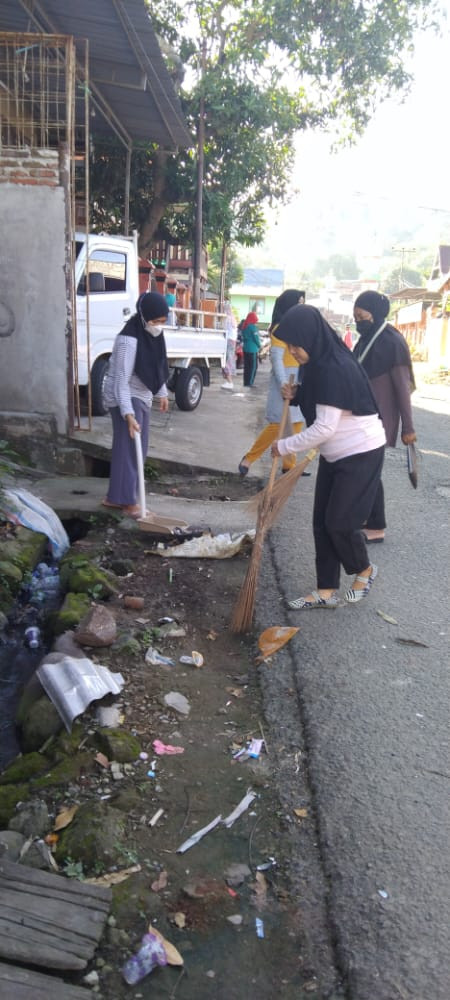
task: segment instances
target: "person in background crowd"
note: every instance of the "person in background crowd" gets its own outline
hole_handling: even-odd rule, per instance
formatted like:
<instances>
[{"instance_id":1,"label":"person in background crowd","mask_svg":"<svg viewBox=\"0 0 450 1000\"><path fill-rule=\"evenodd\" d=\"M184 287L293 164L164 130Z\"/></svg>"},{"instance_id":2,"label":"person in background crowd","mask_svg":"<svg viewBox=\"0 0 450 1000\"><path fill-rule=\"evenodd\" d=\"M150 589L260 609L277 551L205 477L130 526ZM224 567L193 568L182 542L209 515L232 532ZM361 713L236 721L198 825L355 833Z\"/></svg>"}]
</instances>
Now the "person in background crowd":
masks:
<instances>
[{"instance_id":1,"label":"person in background crowd","mask_svg":"<svg viewBox=\"0 0 450 1000\"><path fill-rule=\"evenodd\" d=\"M377 575L377 567L369 561L364 533L361 528L371 509L379 484L384 457L385 433L367 377L341 339L314 307L299 304L288 311L277 330L277 337L287 344L290 352L302 367L302 382L297 388L285 384L282 396L301 406L308 428L298 434L280 440L272 445L272 455L286 455L317 447L321 451L315 489L313 523L316 558L317 589L288 603L291 609L329 608L337 605L341 565L346 573L355 577L344 598L350 604L358 603L367 596Z\"/></svg>"},{"instance_id":2,"label":"person in background crowd","mask_svg":"<svg viewBox=\"0 0 450 1000\"><path fill-rule=\"evenodd\" d=\"M222 389L229 390L233 390L233 379L236 369L236 353L237 327L235 318L229 300L224 303L225 318L226 340L226 356L225 365L222 371L224 381L222 385Z\"/></svg>"},{"instance_id":3,"label":"person in background crowd","mask_svg":"<svg viewBox=\"0 0 450 1000\"><path fill-rule=\"evenodd\" d=\"M287 383L291 374L297 377L298 369L298 362L290 354L286 344L277 338L276 332L282 318L292 306L305 301L305 292L295 289L287 289L275 300L269 332L271 338L270 345L270 355L272 367L265 416L268 422L251 447L242 458L238 466L241 476L246 476L252 463L260 458L278 436L283 407L283 400L281 392L283 384ZM302 427L302 415L299 407L290 407L290 418L294 432L298 433ZM296 455L288 455L283 458L282 469L286 472L295 465Z\"/></svg>"},{"instance_id":4,"label":"person in background crowd","mask_svg":"<svg viewBox=\"0 0 450 1000\"><path fill-rule=\"evenodd\" d=\"M156 291L142 294L136 304L136 312L127 322L115 340L105 383L104 397L112 418L113 434L109 488L107 496L102 502L104 506L119 509L135 519L140 516L140 509L137 503L138 478L134 436L137 431L141 433L143 457L147 454L149 431L150 411L154 395L160 399L160 410L164 412L168 410L168 394L166 384L169 371L163 329L168 313L168 305L164 296Z\"/></svg>"},{"instance_id":5,"label":"person in background crowd","mask_svg":"<svg viewBox=\"0 0 450 1000\"><path fill-rule=\"evenodd\" d=\"M401 421L401 440L406 445L417 441L413 424L411 394L415 387L411 358L408 346L404 338L387 320L390 307L389 299L383 294L369 290L359 294L354 304L354 317L360 338L354 349L354 355L365 370L377 403L386 434L387 446L395 447ZM383 485L381 479L373 505L364 527L367 541L371 543L384 542L386 523Z\"/></svg>"},{"instance_id":6,"label":"person in background crowd","mask_svg":"<svg viewBox=\"0 0 450 1000\"><path fill-rule=\"evenodd\" d=\"M258 331L258 318L256 312L249 312L242 326L242 332L244 363L244 387L249 388L253 386L258 364L258 352L261 346Z\"/></svg>"}]
</instances>

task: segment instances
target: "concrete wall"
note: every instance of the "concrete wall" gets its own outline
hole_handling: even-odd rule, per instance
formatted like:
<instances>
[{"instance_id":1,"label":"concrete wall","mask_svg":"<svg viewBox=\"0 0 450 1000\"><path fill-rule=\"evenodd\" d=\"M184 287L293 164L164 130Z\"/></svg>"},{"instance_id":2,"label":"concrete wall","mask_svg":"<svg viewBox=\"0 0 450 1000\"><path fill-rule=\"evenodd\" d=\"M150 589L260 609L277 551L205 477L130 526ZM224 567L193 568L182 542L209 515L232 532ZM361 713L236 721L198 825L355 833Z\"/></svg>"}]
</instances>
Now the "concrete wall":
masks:
<instances>
[{"instance_id":1,"label":"concrete wall","mask_svg":"<svg viewBox=\"0 0 450 1000\"><path fill-rule=\"evenodd\" d=\"M66 222L64 190L60 183L58 153L53 150L24 152L3 151L0 160L0 411L26 415L48 418L48 426L54 424L59 433L66 433L68 424L67 373L67 303L65 274Z\"/></svg>"}]
</instances>

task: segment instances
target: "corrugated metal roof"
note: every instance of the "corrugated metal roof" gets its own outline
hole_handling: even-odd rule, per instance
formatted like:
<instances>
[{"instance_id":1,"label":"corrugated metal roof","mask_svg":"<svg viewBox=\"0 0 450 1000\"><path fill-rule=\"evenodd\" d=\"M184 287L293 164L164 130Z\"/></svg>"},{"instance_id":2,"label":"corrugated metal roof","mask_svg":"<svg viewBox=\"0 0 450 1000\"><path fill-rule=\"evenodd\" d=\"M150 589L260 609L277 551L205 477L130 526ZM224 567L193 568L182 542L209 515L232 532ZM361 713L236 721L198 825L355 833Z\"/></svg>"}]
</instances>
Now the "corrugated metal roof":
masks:
<instances>
[{"instance_id":1,"label":"corrugated metal roof","mask_svg":"<svg viewBox=\"0 0 450 1000\"><path fill-rule=\"evenodd\" d=\"M1 31L32 32L70 35L77 39L89 39L89 70L92 89L109 107L126 136L135 142L153 141L168 149L193 146L193 140L187 128L179 100L161 54L157 40L143 0L31 0L2 0L0 11L0 27ZM92 126L92 132L106 131L108 127L97 117Z\"/></svg>"}]
</instances>

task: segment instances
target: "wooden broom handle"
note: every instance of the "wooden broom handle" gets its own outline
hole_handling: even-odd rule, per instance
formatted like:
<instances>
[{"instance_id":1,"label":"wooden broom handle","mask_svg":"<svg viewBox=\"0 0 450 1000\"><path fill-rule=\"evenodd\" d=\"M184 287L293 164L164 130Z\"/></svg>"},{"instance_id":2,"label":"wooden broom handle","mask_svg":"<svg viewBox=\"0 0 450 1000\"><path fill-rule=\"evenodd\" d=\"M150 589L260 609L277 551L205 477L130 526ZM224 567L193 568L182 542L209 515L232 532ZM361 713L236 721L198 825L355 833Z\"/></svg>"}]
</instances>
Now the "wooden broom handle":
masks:
<instances>
[{"instance_id":1,"label":"wooden broom handle","mask_svg":"<svg viewBox=\"0 0 450 1000\"><path fill-rule=\"evenodd\" d=\"M278 455L273 457L271 471L265 493L267 500L270 496L274 482L279 461L281 456ZM279 430L277 440L278 442L283 436L289 411L290 399L286 399L284 402L281 420L280 419ZM289 377L289 385L293 386L295 377L292 373Z\"/></svg>"}]
</instances>

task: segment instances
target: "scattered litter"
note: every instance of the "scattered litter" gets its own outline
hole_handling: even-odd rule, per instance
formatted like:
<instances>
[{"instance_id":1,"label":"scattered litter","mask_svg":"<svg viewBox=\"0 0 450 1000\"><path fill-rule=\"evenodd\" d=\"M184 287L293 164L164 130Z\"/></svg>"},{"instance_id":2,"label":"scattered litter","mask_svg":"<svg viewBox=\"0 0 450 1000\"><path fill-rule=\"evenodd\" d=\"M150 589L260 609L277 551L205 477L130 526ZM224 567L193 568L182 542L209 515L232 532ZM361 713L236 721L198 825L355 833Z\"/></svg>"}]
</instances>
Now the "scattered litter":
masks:
<instances>
[{"instance_id":1,"label":"scattered litter","mask_svg":"<svg viewBox=\"0 0 450 1000\"><path fill-rule=\"evenodd\" d=\"M148 928L148 932L158 939L163 944L166 954L167 964L174 966L183 966L184 962L183 958L174 945L170 942L154 927L150 924Z\"/></svg>"},{"instance_id":2,"label":"scattered litter","mask_svg":"<svg viewBox=\"0 0 450 1000\"><path fill-rule=\"evenodd\" d=\"M163 814L164 811L163 808L159 808L155 813L149 822L149 826L151 827L155 826L158 821Z\"/></svg>"},{"instance_id":3,"label":"scattered litter","mask_svg":"<svg viewBox=\"0 0 450 1000\"><path fill-rule=\"evenodd\" d=\"M52 556L56 559L60 559L69 548L70 541L60 519L54 510L37 497L25 489L17 488L9 488L2 491L2 510L7 514L8 520L14 523L18 523L33 531L43 533L49 539ZM11 502L5 505L5 500Z\"/></svg>"},{"instance_id":4,"label":"scattered litter","mask_svg":"<svg viewBox=\"0 0 450 1000\"><path fill-rule=\"evenodd\" d=\"M90 986L97 987L98 990L99 976L97 970L93 970L83 977L83 982Z\"/></svg>"},{"instance_id":5,"label":"scattered litter","mask_svg":"<svg viewBox=\"0 0 450 1000\"><path fill-rule=\"evenodd\" d=\"M95 755L95 760L99 765L105 769L108 769L110 765L110 762L107 757L103 753L99 752Z\"/></svg>"},{"instance_id":6,"label":"scattered litter","mask_svg":"<svg viewBox=\"0 0 450 1000\"><path fill-rule=\"evenodd\" d=\"M155 881L151 885L151 891L157 892L167 887L168 875L167 871L163 870Z\"/></svg>"},{"instance_id":7,"label":"scattered litter","mask_svg":"<svg viewBox=\"0 0 450 1000\"><path fill-rule=\"evenodd\" d=\"M112 779L116 781L121 780L125 777L121 765L116 761L112 761L110 767Z\"/></svg>"},{"instance_id":8,"label":"scattered litter","mask_svg":"<svg viewBox=\"0 0 450 1000\"><path fill-rule=\"evenodd\" d=\"M153 740L153 747L155 751L158 755L171 755L180 754L184 753L184 748L179 746L174 746L169 744L165 744L158 740Z\"/></svg>"},{"instance_id":9,"label":"scattered litter","mask_svg":"<svg viewBox=\"0 0 450 1000\"><path fill-rule=\"evenodd\" d=\"M164 702L168 707L172 708L176 711L185 716L189 715L190 709L190 705L185 696L178 692L170 692L164 696Z\"/></svg>"},{"instance_id":10,"label":"scattered litter","mask_svg":"<svg viewBox=\"0 0 450 1000\"><path fill-rule=\"evenodd\" d=\"M129 878L133 874L141 871L141 866L138 864L131 867L117 871L104 874L105 875L100 876L85 878L84 882L92 884L107 886L111 886L119 884Z\"/></svg>"},{"instance_id":11,"label":"scattered litter","mask_svg":"<svg viewBox=\"0 0 450 1000\"><path fill-rule=\"evenodd\" d=\"M166 616L159 619L158 620L158 625L171 624L175 622L175 619L172 617Z\"/></svg>"},{"instance_id":12,"label":"scattered litter","mask_svg":"<svg viewBox=\"0 0 450 1000\"><path fill-rule=\"evenodd\" d=\"M261 652L261 656L257 657L257 662L263 662L281 648L299 631L299 627L285 627L275 626L267 629L258 637L258 646Z\"/></svg>"},{"instance_id":13,"label":"scattered litter","mask_svg":"<svg viewBox=\"0 0 450 1000\"><path fill-rule=\"evenodd\" d=\"M377 610L377 614L385 621L389 623L394 625L398 625L398 621L389 615L380 610Z\"/></svg>"},{"instance_id":14,"label":"scattered litter","mask_svg":"<svg viewBox=\"0 0 450 1000\"><path fill-rule=\"evenodd\" d=\"M118 727L121 721L121 711L119 707L115 706L100 706L97 708L96 717L99 724L102 728L114 728Z\"/></svg>"},{"instance_id":15,"label":"scattered litter","mask_svg":"<svg viewBox=\"0 0 450 1000\"><path fill-rule=\"evenodd\" d=\"M227 687L226 690L227 692L237 699L245 697L245 692L242 687L238 688L231 687Z\"/></svg>"},{"instance_id":16,"label":"scattered litter","mask_svg":"<svg viewBox=\"0 0 450 1000\"><path fill-rule=\"evenodd\" d=\"M233 914L235 915L228 916L227 919L231 924L235 926L239 926L242 924L243 918L241 914Z\"/></svg>"},{"instance_id":17,"label":"scattered litter","mask_svg":"<svg viewBox=\"0 0 450 1000\"><path fill-rule=\"evenodd\" d=\"M143 762L144 761L148 760L148 753L144 751L141 751L139 754L139 760L140 758Z\"/></svg>"},{"instance_id":18,"label":"scattered litter","mask_svg":"<svg viewBox=\"0 0 450 1000\"><path fill-rule=\"evenodd\" d=\"M142 610L144 606L144 598L132 595L125 595L123 601L125 607L131 609L138 610Z\"/></svg>"},{"instance_id":19,"label":"scattered litter","mask_svg":"<svg viewBox=\"0 0 450 1000\"><path fill-rule=\"evenodd\" d=\"M251 875L251 870L247 864L234 863L229 866L225 872L225 878L229 886L238 886L242 884L247 877Z\"/></svg>"},{"instance_id":20,"label":"scattered litter","mask_svg":"<svg viewBox=\"0 0 450 1000\"><path fill-rule=\"evenodd\" d=\"M428 644L419 640L413 638L409 638L397 636L396 639L397 642L402 644L409 645L426 648L429 648Z\"/></svg>"},{"instance_id":21,"label":"scattered litter","mask_svg":"<svg viewBox=\"0 0 450 1000\"><path fill-rule=\"evenodd\" d=\"M151 554L159 555L165 558L215 558L219 559L232 557L239 552L247 545L254 540L256 530L252 529L246 532L237 534L226 533L215 536L205 535L185 541L178 545L167 548L160 542L155 549L149 550ZM171 574L169 570L169 583Z\"/></svg>"},{"instance_id":22,"label":"scattered litter","mask_svg":"<svg viewBox=\"0 0 450 1000\"><path fill-rule=\"evenodd\" d=\"M102 698L109 693L119 694L124 684L124 679L120 673L111 673L107 667L86 658L76 658L69 656L63 656L55 662L48 662L44 660L37 669L36 674L46 693L55 706L67 729L70 732L73 719L82 713L91 702Z\"/></svg>"},{"instance_id":23,"label":"scattered litter","mask_svg":"<svg viewBox=\"0 0 450 1000\"><path fill-rule=\"evenodd\" d=\"M161 638L181 638L186 636L186 629L182 626L174 622L168 622L161 625L160 629L159 634Z\"/></svg>"},{"instance_id":24,"label":"scattered litter","mask_svg":"<svg viewBox=\"0 0 450 1000\"><path fill-rule=\"evenodd\" d=\"M247 810L250 805L256 797L256 793L249 789L248 792L231 814L222 821L227 828L230 828L243 812Z\"/></svg>"},{"instance_id":25,"label":"scattered litter","mask_svg":"<svg viewBox=\"0 0 450 1000\"><path fill-rule=\"evenodd\" d=\"M177 853L183 853L199 842L203 837L217 826L222 820L222 815L220 814L209 824L194 834L177 849Z\"/></svg>"},{"instance_id":26,"label":"scattered litter","mask_svg":"<svg viewBox=\"0 0 450 1000\"><path fill-rule=\"evenodd\" d=\"M179 929L184 929L186 925L186 917L184 913L178 910L174 915L173 921Z\"/></svg>"},{"instance_id":27,"label":"scattered litter","mask_svg":"<svg viewBox=\"0 0 450 1000\"><path fill-rule=\"evenodd\" d=\"M264 933L264 923L262 919L257 917L255 920L256 933L258 938L264 938L265 934Z\"/></svg>"},{"instance_id":28,"label":"scattered litter","mask_svg":"<svg viewBox=\"0 0 450 1000\"><path fill-rule=\"evenodd\" d=\"M258 759L264 746L264 740L255 738L248 741L246 748L241 748L238 752L233 754L233 759L243 761L250 758L254 759Z\"/></svg>"},{"instance_id":29,"label":"scattered litter","mask_svg":"<svg viewBox=\"0 0 450 1000\"><path fill-rule=\"evenodd\" d=\"M306 818L308 814L308 810L305 808L294 808L293 811L295 815L299 818Z\"/></svg>"},{"instance_id":30,"label":"scattered litter","mask_svg":"<svg viewBox=\"0 0 450 1000\"><path fill-rule=\"evenodd\" d=\"M147 771L147 777L151 778L155 778L156 776L156 774L154 770L151 769Z\"/></svg>"},{"instance_id":31,"label":"scattered litter","mask_svg":"<svg viewBox=\"0 0 450 1000\"><path fill-rule=\"evenodd\" d=\"M201 653L197 651L193 650L191 656L186 655L180 656L179 662L184 664L191 665L197 667L201 667L204 663L204 659Z\"/></svg>"},{"instance_id":32,"label":"scattered litter","mask_svg":"<svg viewBox=\"0 0 450 1000\"><path fill-rule=\"evenodd\" d=\"M276 867L277 863L275 857L270 857L268 861L256 866L256 871L264 872Z\"/></svg>"},{"instance_id":33,"label":"scattered litter","mask_svg":"<svg viewBox=\"0 0 450 1000\"><path fill-rule=\"evenodd\" d=\"M208 970L205 974L208 978L212 979L215 978L216 973L215 972L214 970Z\"/></svg>"},{"instance_id":34,"label":"scattered litter","mask_svg":"<svg viewBox=\"0 0 450 1000\"><path fill-rule=\"evenodd\" d=\"M56 815L55 822L53 828L55 832L66 828L72 821L75 815L79 808L79 804L74 804L73 806L64 809Z\"/></svg>"},{"instance_id":35,"label":"scattered litter","mask_svg":"<svg viewBox=\"0 0 450 1000\"><path fill-rule=\"evenodd\" d=\"M168 963L166 953L163 942L151 932L143 936L139 951L126 962L122 969L122 973L123 977L128 984L133 985L145 978L155 968L159 966L164 966Z\"/></svg>"},{"instance_id":36,"label":"scattered litter","mask_svg":"<svg viewBox=\"0 0 450 1000\"><path fill-rule=\"evenodd\" d=\"M172 658L166 657L161 654L153 647L149 647L145 655L145 662L151 665L156 665L174 666L175 662Z\"/></svg>"},{"instance_id":37,"label":"scattered litter","mask_svg":"<svg viewBox=\"0 0 450 1000\"><path fill-rule=\"evenodd\" d=\"M173 570L171 567L168 572L168 581L170 585L173 581Z\"/></svg>"},{"instance_id":38,"label":"scattered litter","mask_svg":"<svg viewBox=\"0 0 450 1000\"><path fill-rule=\"evenodd\" d=\"M380 897L384 899L388 899L389 897L388 892L384 890L378 889L380 890L377 890Z\"/></svg>"},{"instance_id":39,"label":"scattered litter","mask_svg":"<svg viewBox=\"0 0 450 1000\"><path fill-rule=\"evenodd\" d=\"M218 637L218 633L211 629L206 636L206 639L211 641L215 641Z\"/></svg>"}]
</instances>

